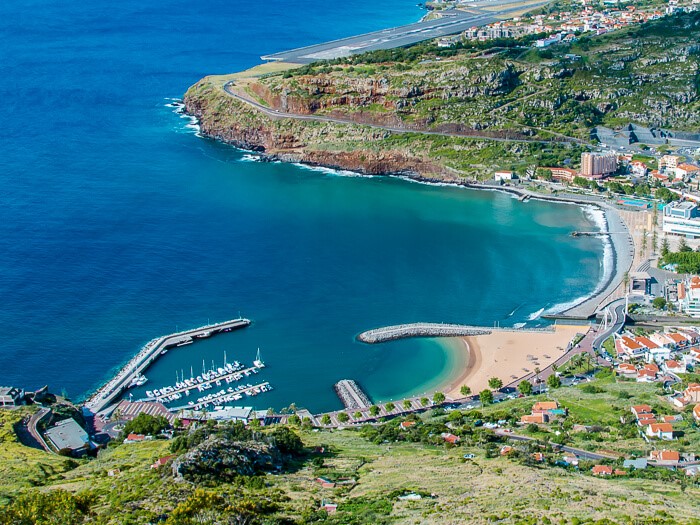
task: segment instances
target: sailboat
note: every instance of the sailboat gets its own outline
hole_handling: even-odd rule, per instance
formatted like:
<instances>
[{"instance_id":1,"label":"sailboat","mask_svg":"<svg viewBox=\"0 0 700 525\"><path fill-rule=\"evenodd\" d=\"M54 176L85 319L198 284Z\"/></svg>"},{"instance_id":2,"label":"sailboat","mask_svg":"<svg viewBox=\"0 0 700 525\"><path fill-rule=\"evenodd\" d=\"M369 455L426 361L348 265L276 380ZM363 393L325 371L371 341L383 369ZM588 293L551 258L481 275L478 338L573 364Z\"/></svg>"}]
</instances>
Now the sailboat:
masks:
<instances>
[{"instance_id":1,"label":"sailboat","mask_svg":"<svg viewBox=\"0 0 700 525\"><path fill-rule=\"evenodd\" d=\"M256 358L253 363L255 367L260 368L261 368L265 367L265 363L261 360L260 350L258 347Z\"/></svg>"}]
</instances>

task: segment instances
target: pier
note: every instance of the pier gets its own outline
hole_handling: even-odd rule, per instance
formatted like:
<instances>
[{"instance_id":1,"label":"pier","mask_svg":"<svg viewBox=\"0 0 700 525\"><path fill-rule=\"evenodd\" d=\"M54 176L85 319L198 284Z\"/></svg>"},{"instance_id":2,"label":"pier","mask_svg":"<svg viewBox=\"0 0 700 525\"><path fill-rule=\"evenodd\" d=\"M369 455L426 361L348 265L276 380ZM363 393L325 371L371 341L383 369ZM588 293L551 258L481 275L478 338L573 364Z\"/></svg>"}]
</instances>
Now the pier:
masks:
<instances>
[{"instance_id":1,"label":"pier","mask_svg":"<svg viewBox=\"0 0 700 525\"><path fill-rule=\"evenodd\" d=\"M367 410L372 404L369 398L354 380L344 379L335 384L334 389L347 410Z\"/></svg>"},{"instance_id":2,"label":"pier","mask_svg":"<svg viewBox=\"0 0 700 525\"><path fill-rule=\"evenodd\" d=\"M217 371L206 372L199 376L189 379L185 379L179 382L174 387L166 387L147 392L147 394L154 393L146 400L155 400L163 403L167 403L181 398L182 394L189 395L189 391L197 389L201 392L213 388L213 385L220 386L222 381L229 384L233 381L239 381L248 376L258 373L263 366L256 365L245 369L245 366L235 361L234 365L225 365L226 368L221 368Z\"/></svg>"},{"instance_id":3,"label":"pier","mask_svg":"<svg viewBox=\"0 0 700 525\"><path fill-rule=\"evenodd\" d=\"M373 344L406 338L419 337L451 337L466 336L487 335L493 332L552 332L554 327L534 328L496 327L485 327L455 324L429 323L413 323L389 326L365 331L357 336L358 340L365 343Z\"/></svg>"},{"instance_id":4,"label":"pier","mask_svg":"<svg viewBox=\"0 0 700 525\"><path fill-rule=\"evenodd\" d=\"M211 404L228 402L233 401L237 401L243 398L243 395L254 396L272 390L272 388L268 381L259 384L242 386L232 391L222 390L199 399L191 404L170 409L171 412L179 412L183 410L199 410Z\"/></svg>"},{"instance_id":5,"label":"pier","mask_svg":"<svg viewBox=\"0 0 700 525\"><path fill-rule=\"evenodd\" d=\"M207 338L213 335L249 326L252 322L247 319L241 318L213 324L160 337L151 341L144 346L142 350L125 365L120 370L112 379L99 389L85 402L84 406L95 414L99 413L116 401L129 386L131 382L150 366L165 351L171 348L190 344L197 339Z\"/></svg>"}]
</instances>

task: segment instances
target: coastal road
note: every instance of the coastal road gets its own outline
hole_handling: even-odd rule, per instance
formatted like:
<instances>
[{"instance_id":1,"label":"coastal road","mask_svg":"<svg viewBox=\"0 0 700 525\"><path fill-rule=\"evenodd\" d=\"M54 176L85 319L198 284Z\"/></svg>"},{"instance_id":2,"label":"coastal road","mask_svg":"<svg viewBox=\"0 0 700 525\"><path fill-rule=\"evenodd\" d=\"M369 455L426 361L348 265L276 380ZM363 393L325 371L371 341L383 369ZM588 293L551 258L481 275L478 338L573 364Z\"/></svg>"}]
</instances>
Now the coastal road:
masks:
<instances>
[{"instance_id":1,"label":"coastal road","mask_svg":"<svg viewBox=\"0 0 700 525\"><path fill-rule=\"evenodd\" d=\"M550 144L552 141L545 140L501 138L467 133L432 131L417 129L411 129L367 123L356 122L348 119L315 115L292 113L278 110L267 107L235 90L235 81L228 81L223 86L224 92L236 99L274 119L284 118L304 121L323 122L350 125L364 126L372 128L400 134L413 133L425 135L442 136L469 138L499 142L506 142ZM581 142L576 139L571 138L569 142Z\"/></svg>"},{"instance_id":2,"label":"coastal road","mask_svg":"<svg viewBox=\"0 0 700 525\"><path fill-rule=\"evenodd\" d=\"M509 18L515 13L527 9L535 9L550 2L544 1L527 5L520 5L496 11L483 11L477 5L469 7L469 11L455 10L444 11L439 18L396 27L281 52L262 56L263 60L305 64L320 60L329 60L346 57L371 51L390 49L409 46L427 40L458 34L474 26L481 26Z\"/></svg>"}]
</instances>

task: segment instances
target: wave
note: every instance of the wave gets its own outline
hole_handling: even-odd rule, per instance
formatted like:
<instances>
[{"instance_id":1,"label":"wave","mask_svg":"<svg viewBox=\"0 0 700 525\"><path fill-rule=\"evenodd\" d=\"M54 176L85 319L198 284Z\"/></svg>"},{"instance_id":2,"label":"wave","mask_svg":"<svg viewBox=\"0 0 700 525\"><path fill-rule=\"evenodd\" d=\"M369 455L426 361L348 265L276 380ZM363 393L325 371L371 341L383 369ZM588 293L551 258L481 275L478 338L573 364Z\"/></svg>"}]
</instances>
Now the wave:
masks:
<instances>
[{"instance_id":1,"label":"wave","mask_svg":"<svg viewBox=\"0 0 700 525\"><path fill-rule=\"evenodd\" d=\"M239 160L239 161L244 162L259 162L263 159L258 155L247 153L245 153Z\"/></svg>"},{"instance_id":2,"label":"wave","mask_svg":"<svg viewBox=\"0 0 700 525\"><path fill-rule=\"evenodd\" d=\"M167 97L163 100L168 100L169 102L165 103L164 106L172 109L173 113L177 114L180 118L189 121L181 128L176 128L179 130L183 130L188 133L192 133L198 137L202 137L200 124L197 118L184 112L185 106L181 99Z\"/></svg>"},{"instance_id":3,"label":"wave","mask_svg":"<svg viewBox=\"0 0 700 525\"><path fill-rule=\"evenodd\" d=\"M330 168L322 166L314 166L302 163L293 163L293 165L307 170L322 173L327 175L348 177L352 177L373 178L375 175L371 175L363 174L358 172L347 170Z\"/></svg>"},{"instance_id":4,"label":"wave","mask_svg":"<svg viewBox=\"0 0 700 525\"><path fill-rule=\"evenodd\" d=\"M537 319L544 313L545 309L546 308L541 308L541 309L537 311L530 314L527 318L528 321L533 321Z\"/></svg>"},{"instance_id":5,"label":"wave","mask_svg":"<svg viewBox=\"0 0 700 525\"><path fill-rule=\"evenodd\" d=\"M513 328L520 329L518 328L522 328L527 325L525 324L527 323L522 322L520 323L515 323L513 326Z\"/></svg>"}]
</instances>

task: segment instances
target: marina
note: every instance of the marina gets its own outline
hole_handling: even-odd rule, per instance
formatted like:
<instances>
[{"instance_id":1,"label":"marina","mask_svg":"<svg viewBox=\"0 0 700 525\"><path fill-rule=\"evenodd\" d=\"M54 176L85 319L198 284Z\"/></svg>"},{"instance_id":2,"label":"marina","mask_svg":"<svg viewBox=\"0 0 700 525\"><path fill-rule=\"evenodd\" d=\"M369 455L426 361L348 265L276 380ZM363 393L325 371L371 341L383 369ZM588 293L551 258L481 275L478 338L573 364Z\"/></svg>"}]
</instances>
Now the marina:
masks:
<instances>
[{"instance_id":1,"label":"marina","mask_svg":"<svg viewBox=\"0 0 700 525\"><path fill-rule=\"evenodd\" d=\"M178 376L176 371L176 383L172 386L167 386L146 392L147 400L155 400L165 404L182 398L183 394L188 397L191 391L196 390L203 392L225 383L230 384L241 380L259 372L266 365L261 361L259 351L253 367L247 367L239 362L227 363L225 356L223 367L215 368L214 363L208 372L203 362L203 373L195 377L191 370L189 379L184 379L184 373Z\"/></svg>"},{"instance_id":2,"label":"marina","mask_svg":"<svg viewBox=\"0 0 700 525\"><path fill-rule=\"evenodd\" d=\"M210 337L216 334L227 332L249 326L252 321L242 318L226 321L168 335L152 340L144 346L140 352L121 368L113 378L89 397L84 406L93 413L97 414L103 411L116 402L127 388L145 383L143 373L153 362L170 349L191 344L197 339Z\"/></svg>"},{"instance_id":3,"label":"marina","mask_svg":"<svg viewBox=\"0 0 700 525\"><path fill-rule=\"evenodd\" d=\"M170 409L171 412L178 412L182 410L200 410L210 405L219 404L228 402L239 401L245 396L250 397L272 390L272 386L267 381L259 384L253 385L249 384L240 386L236 388L223 389L217 392L198 398L197 401L190 401L187 406L182 406Z\"/></svg>"}]
</instances>

